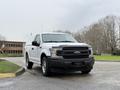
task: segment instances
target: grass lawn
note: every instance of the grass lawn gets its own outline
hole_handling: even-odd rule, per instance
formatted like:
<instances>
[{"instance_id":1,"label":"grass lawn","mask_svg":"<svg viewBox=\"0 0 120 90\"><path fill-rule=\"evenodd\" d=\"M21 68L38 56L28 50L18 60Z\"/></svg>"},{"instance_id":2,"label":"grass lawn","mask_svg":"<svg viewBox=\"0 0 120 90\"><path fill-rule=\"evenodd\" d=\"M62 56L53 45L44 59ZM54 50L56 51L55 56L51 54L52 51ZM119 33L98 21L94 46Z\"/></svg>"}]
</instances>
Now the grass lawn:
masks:
<instances>
[{"instance_id":1,"label":"grass lawn","mask_svg":"<svg viewBox=\"0 0 120 90\"><path fill-rule=\"evenodd\" d=\"M113 61L120 61L120 56L116 56L108 55L104 55L98 56L100 55L95 55L95 60L100 60Z\"/></svg>"},{"instance_id":2,"label":"grass lawn","mask_svg":"<svg viewBox=\"0 0 120 90\"><path fill-rule=\"evenodd\" d=\"M19 68L20 70L20 66L19 66L8 61L2 60L0 58L0 73L13 73L17 71Z\"/></svg>"}]
</instances>

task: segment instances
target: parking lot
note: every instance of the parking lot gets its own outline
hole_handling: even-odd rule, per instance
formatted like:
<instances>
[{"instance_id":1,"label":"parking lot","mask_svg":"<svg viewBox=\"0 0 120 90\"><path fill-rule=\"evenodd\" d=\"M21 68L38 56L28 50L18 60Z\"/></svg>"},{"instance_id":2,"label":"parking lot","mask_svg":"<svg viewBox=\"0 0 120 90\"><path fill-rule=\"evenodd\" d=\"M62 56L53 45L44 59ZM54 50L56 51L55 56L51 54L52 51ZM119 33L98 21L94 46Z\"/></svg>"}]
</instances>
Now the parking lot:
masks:
<instances>
[{"instance_id":1,"label":"parking lot","mask_svg":"<svg viewBox=\"0 0 120 90\"><path fill-rule=\"evenodd\" d=\"M91 73L87 75L83 75L79 72L65 73L59 72L61 73L55 73L50 77L44 77L42 76L40 67L34 66L35 67L31 70L26 70L26 72L22 75L15 78L1 79L0 82L0 90L120 90L120 77L119 79L120 73L120 62L96 62L94 66L94 68ZM7 58L7 60L13 60L13 62L17 63L17 60L20 64L20 65L24 66L24 58Z\"/></svg>"}]
</instances>

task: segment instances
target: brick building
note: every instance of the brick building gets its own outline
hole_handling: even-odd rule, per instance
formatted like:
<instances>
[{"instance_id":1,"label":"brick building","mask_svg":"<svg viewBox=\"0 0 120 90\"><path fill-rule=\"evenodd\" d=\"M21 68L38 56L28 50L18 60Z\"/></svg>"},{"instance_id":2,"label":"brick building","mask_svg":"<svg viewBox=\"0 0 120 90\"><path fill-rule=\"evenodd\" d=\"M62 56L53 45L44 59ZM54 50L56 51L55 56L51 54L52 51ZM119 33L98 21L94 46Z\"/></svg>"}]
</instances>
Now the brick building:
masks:
<instances>
[{"instance_id":1,"label":"brick building","mask_svg":"<svg viewBox=\"0 0 120 90\"><path fill-rule=\"evenodd\" d=\"M16 54L23 55L24 54L24 50L25 42L9 41L0 41L0 53L9 54Z\"/></svg>"}]
</instances>

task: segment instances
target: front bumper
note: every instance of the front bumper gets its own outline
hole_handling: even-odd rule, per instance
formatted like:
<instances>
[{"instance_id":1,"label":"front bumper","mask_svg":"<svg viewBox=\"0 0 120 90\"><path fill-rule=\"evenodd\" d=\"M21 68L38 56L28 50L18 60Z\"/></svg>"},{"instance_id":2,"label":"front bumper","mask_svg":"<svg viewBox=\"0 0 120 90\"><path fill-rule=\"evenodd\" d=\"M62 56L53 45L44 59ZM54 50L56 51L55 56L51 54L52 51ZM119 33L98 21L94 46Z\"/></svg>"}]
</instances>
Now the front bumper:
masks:
<instances>
[{"instance_id":1,"label":"front bumper","mask_svg":"<svg viewBox=\"0 0 120 90\"><path fill-rule=\"evenodd\" d=\"M93 57L89 58L79 59L68 59L58 58L54 58L48 57L49 65L51 68L62 68L70 70L86 70L90 69L88 70L92 69L95 61Z\"/></svg>"}]
</instances>

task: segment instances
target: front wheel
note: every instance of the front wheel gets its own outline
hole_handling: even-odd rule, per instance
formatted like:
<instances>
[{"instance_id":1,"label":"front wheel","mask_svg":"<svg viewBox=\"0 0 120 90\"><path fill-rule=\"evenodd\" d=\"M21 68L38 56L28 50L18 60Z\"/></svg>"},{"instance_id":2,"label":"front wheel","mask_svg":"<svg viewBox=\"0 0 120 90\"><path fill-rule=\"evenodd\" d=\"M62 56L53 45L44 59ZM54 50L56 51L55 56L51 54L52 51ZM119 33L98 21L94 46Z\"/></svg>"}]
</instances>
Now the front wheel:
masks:
<instances>
[{"instance_id":1,"label":"front wheel","mask_svg":"<svg viewBox=\"0 0 120 90\"><path fill-rule=\"evenodd\" d=\"M90 70L85 70L81 71L83 75L84 74L89 74L91 72L91 68Z\"/></svg>"},{"instance_id":2,"label":"front wheel","mask_svg":"<svg viewBox=\"0 0 120 90\"><path fill-rule=\"evenodd\" d=\"M49 63L47 59L47 57L43 57L42 60L42 67L41 65L42 69L42 72L43 76L49 76L51 72L50 71Z\"/></svg>"}]
</instances>

